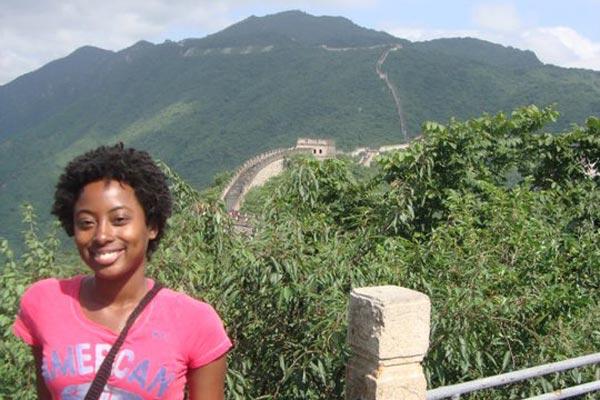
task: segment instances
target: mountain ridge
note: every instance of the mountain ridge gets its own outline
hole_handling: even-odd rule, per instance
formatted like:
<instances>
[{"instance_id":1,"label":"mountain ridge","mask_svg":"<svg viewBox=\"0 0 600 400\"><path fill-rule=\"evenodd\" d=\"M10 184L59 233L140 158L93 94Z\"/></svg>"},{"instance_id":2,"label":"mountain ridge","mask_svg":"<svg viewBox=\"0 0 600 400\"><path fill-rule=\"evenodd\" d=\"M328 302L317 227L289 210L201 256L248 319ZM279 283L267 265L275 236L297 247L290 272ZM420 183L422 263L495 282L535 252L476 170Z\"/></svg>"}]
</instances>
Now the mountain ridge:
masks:
<instances>
[{"instance_id":1,"label":"mountain ridge","mask_svg":"<svg viewBox=\"0 0 600 400\"><path fill-rule=\"evenodd\" d=\"M402 41L384 32L380 32L358 26L348 19L342 17L320 16L314 16L298 10L293 10L259 17L251 16L216 33L199 40L202 44L215 43L226 46L237 43L242 38L249 40L241 45L263 44L262 40L267 39L266 43L271 44L267 40L274 36L284 37L291 43L308 46L326 45L340 47L350 46L355 47L364 47L379 44L388 44ZM256 43L251 40L258 40L262 43Z\"/></svg>"}]
</instances>

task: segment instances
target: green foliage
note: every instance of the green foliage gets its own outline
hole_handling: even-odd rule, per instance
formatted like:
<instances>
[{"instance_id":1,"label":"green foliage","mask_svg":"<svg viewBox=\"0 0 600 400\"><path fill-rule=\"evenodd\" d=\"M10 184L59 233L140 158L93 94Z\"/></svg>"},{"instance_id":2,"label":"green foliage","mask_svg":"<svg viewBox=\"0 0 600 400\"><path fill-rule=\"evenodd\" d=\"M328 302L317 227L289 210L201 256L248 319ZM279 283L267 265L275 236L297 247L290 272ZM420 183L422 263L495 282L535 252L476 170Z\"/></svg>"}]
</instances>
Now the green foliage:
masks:
<instances>
[{"instance_id":1,"label":"green foliage","mask_svg":"<svg viewBox=\"0 0 600 400\"><path fill-rule=\"evenodd\" d=\"M349 291L354 287L393 284L422 291L432 298L431 345L424 364L430 388L464 381L594 352L600 347L600 241L600 178L595 170L600 150L598 118L590 118L585 125L554 136L544 132L545 125L557 118L554 109L530 106L506 115L488 115L463 122L452 120L445 124L425 123L423 138L406 150L381 156L377 172L358 169L348 159L319 161L302 157L291 160L285 173L254 193L247 209L255 214L253 235L238 234L221 204L207 201L217 196L199 194L164 164L177 204L162 246L153 256L149 273L176 290L183 290L216 306L236 344L230 356L227 390L229 399L325 399L342 398L348 350L346 343L346 310ZM8 332L22 287L38 277L63 273L55 260L55 239L41 240L28 217L27 253L17 260L3 241L1 248L6 263L0 278L3 299L0 320L3 334L1 387L31 394L31 376L20 373L31 360L25 350ZM494 391L477 393L474 398L520 398L596 379L600 371L597 366L554 375Z\"/></svg>"},{"instance_id":2,"label":"green foliage","mask_svg":"<svg viewBox=\"0 0 600 400\"><path fill-rule=\"evenodd\" d=\"M449 190L461 190L480 192L483 181L498 185L504 185L507 174L514 168L525 174L523 163L534 164L539 169L538 162L531 156L536 146L523 149L523 141L539 141L539 136L534 134L547 123L556 119L557 113L550 107L540 111L535 105L513 112L510 119L503 114L482 117L463 122L451 121L447 126L427 121L423 127L423 135L424 139L413 144L408 151L394 153L381 157L380 162L384 175L384 180L390 185L390 189L384 196L384 207L388 210L381 213L386 218L385 223L394 232L411 236L415 229L420 232L427 232L447 219L447 211L444 202ZM551 142L563 140L547 134L543 136Z\"/></svg>"},{"instance_id":3,"label":"green foliage","mask_svg":"<svg viewBox=\"0 0 600 400\"><path fill-rule=\"evenodd\" d=\"M433 303L432 344L425 364L429 382L433 387L468 380L595 351L599 345L598 272L598 179L577 172L570 180L559 179L542 189L537 182L548 156L530 151L536 141L553 140L560 144L571 132L556 136L541 134L544 124L557 118L553 110L528 107L507 115L486 116L465 122L452 121L446 126L427 123L423 140L404 152L381 157L379 175L357 179L346 160L292 159L285 174L255 192L248 209L256 213L256 233L251 239L222 233L225 257L203 264L202 294L217 303L238 345L231 358L230 396L241 398L339 398L343 391L342 379L347 355L345 344L345 306L349 289L358 285L397 284L429 293ZM522 397L591 379L598 369L589 368L513 386L503 392L510 397ZM592 160L597 149L590 130L574 128L591 146L569 146L574 169L583 153ZM523 174L511 187L506 183L506 174L515 169ZM485 392L478 397L494 396Z\"/></svg>"},{"instance_id":4,"label":"green foliage","mask_svg":"<svg viewBox=\"0 0 600 400\"><path fill-rule=\"evenodd\" d=\"M55 262L59 244L54 231L50 232L46 237L41 238L37 224L37 218L31 206L26 204L22 209L22 221L26 228L22 235L26 251L17 259L5 239L0 238L0 302L0 398L35 398L35 381L33 365L33 358L27 346L15 338L11 331L11 327L18 309L18 302L26 286L37 280L52 276L63 275L69 272L69 268L63 268L62 272L55 266Z\"/></svg>"},{"instance_id":5,"label":"green foliage","mask_svg":"<svg viewBox=\"0 0 600 400\"><path fill-rule=\"evenodd\" d=\"M553 185L576 181L583 179L594 174L594 169L598 174L598 170L593 163L600 159L600 119L592 117L587 120L584 128L576 127L571 131L557 137L549 134L539 135L530 138L524 145L522 158L524 159L533 152L538 152L539 162L535 164L531 173L535 179L536 186L547 187Z\"/></svg>"},{"instance_id":6,"label":"green foliage","mask_svg":"<svg viewBox=\"0 0 600 400\"><path fill-rule=\"evenodd\" d=\"M485 201L477 194L452 191L445 202L448 209L448 222L433 231L420 251L420 261L412 272L416 278L424 281L420 289L431 295L434 311L432 317L432 343L426 361L430 382L435 386L468 380L596 351L600 343L598 335L599 315L597 290L600 285L597 257L600 253L597 228L574 233L570 226L578 212L560 202L561 193L544 191L534 191L526 184L509 191L487 184L485 188ZM532 386L521 384L511 392L522 396L541 391L539 380ZM551 381L555 388L563 386L571 378L561 377ZM580 198L585 208L593 205Z\"/></svg>"}]
</instances>

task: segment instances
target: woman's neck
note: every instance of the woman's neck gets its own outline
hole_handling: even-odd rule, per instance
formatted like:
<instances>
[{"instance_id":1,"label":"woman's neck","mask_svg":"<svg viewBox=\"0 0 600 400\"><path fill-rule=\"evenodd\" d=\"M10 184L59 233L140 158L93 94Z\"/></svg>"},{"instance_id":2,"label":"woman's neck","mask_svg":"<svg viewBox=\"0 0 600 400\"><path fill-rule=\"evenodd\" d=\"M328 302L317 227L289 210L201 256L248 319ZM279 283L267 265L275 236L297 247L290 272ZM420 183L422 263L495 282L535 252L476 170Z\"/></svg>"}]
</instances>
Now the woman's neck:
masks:
<instances>
[{"instance_id":1,"label":"woman's neck","mask_svg":"<svg viewBox=\"0 0 600 400\"><path fill-rule=\"evenodd\" d=\"M140 268L130 276L125 279L108 280L95 276L88 277L84 281L82 297L84 296L87 304L91 309L95 309L108 307L115 308L125 308L134 307L141 300L148 290L147 281L144 272L144 268Z\"/></svg>"}]
</instances>

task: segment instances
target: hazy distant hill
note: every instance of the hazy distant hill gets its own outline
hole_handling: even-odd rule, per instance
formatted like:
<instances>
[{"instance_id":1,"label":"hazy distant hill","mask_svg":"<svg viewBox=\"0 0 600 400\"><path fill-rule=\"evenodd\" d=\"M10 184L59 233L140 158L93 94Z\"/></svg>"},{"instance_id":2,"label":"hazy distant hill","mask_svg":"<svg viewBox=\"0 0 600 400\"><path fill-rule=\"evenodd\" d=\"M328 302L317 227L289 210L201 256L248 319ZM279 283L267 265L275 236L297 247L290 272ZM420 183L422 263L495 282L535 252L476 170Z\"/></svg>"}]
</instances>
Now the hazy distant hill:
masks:
<instances>
[{"instance_id":1,"label":"hazy distant hill","mask_svg":"<svg viewBox=\"0 0 600 400\"><path fill-rule=\"evenodd\" d=\"M418 134L420 124L426 119L445 120L452 116L463 118L487 112L493 113L529 103L545 104L556 103L563 115L556 129L578 122L600 111L600 72L572 70L542 65L534 54L474 39L444 39L415 44L382 32L363 28L342 17L315 17L299 11L290 11L264 17L251 17L211 36L156 45L142 41L117 53L87 46L0 87L0 236L15 237L19 203L33 201L42 215L48 212L52 187L59 170L71 157L99 144L120 141L149 150L157 157L163 159L197 187L209 183L216 172L234 168L255 153L271 148L292 145L298 136L332 137L343 147L401 142L399 119L390 91L374 71L377 60L393 44L403 48L390 53L383 67L400 95L409 134Z\"/></svg>"}]
</instances>

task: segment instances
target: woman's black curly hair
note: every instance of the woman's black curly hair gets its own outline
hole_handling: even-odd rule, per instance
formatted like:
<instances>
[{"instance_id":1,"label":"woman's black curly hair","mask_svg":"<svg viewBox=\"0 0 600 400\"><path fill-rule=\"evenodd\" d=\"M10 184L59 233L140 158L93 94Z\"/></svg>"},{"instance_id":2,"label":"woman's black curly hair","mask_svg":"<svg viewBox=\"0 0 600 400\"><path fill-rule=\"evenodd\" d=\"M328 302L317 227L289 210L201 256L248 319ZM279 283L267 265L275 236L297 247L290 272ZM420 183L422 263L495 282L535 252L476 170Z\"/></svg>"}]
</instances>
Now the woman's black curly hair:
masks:
<instances>
[{"instance_id":1,"label":"woman's black curly hair","mask_svg":"<svg viewBox=\"0 0 600 400\"><path fill-rule=\"evenodd\" d=\"M149 242L147 252L147 258L156 249L163 235L167 220L171 213L172 207L172 201L166 177L158 167L147 152L125 147L121 142L113 146L101 146L75 158L67 165L56 186L52 214L57 216L68 236L74 236L74 207L84 186L89 183L101 180L114 180L128 184L132 187L138 200L143 208L147 225L157 228L157 237Z\"/></svg>"}]
</instances>

